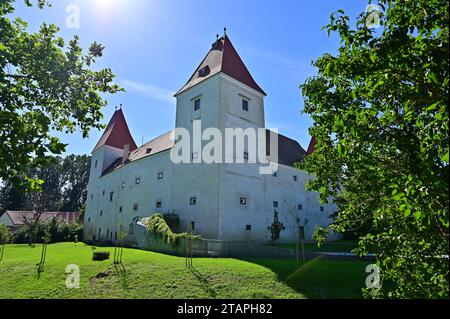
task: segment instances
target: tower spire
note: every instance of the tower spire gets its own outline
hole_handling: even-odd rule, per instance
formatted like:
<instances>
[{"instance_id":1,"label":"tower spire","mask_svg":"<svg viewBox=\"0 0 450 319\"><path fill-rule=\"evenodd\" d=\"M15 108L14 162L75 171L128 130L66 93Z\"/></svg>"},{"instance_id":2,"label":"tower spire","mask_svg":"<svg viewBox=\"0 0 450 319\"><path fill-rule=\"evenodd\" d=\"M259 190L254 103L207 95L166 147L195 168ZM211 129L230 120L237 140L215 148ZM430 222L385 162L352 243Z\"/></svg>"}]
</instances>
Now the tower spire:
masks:
<instances>
[{"instance_id":1,"label":"tower spire","mask_svg":"<svg viewBox=\"0 0 450 319\"><path fill-rule=\"evenodd\" d=\"M224 36L226 36L226 33L227 29L228 28L224 27Z\"/></svg>"}]
</instances>

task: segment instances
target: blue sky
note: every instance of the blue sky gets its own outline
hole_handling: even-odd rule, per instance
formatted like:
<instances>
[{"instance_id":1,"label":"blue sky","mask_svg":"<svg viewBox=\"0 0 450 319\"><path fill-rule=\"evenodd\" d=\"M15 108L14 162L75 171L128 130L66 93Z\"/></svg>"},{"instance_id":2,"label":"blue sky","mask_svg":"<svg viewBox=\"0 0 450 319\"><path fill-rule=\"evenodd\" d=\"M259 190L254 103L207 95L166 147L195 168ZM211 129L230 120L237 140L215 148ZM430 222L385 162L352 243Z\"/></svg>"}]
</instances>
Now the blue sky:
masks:
<instances>
[{"instance_id":1,"label":"blue sky","mask_svg":"<svg viewBox=\"0 0 450 319\"><path fill-rule=\"evenodd\" d=\"M326 31L320 29L329 22L330 12L342 9L354 20L359 13L365 10L367 2L354 0L328 0L312 1L302 0L282 1L256 0L252 1L220 0L53 0L53 7L43 10L25 8L21 0L17 0L16 14L29 23L29 30L36 30L43 21L54 23L61 28L60 35L68 40L78 33L83 47L87 48L91 42L97 41L105 46L104 56L95 67L111 67L116 76L116 82L128 92L105 96L109 103L103 110L105 124L110 118L116 105L122 104L128 124L137 144L141 145L142 137L145 142L175 127L175 100L172 96L188 79L216 39L216 34L223 34L223 26L227 26L227 34L256 81L265 91L266 126L279 129L281 133L297 140L305 149L309 142L308 127L313 123L308 116L300 113L303 103L299 86L306 78L316 73L310 62L326 52L335 53L340 41L336 35L328 37ZM56 134L68 145L67 154L73 153L77 154L90 153L103 132L92 129L89 138L83 140L80 134ZM66 9L69 4L76 4L80 10L80 28L66 28Z\"/></svg>"}]
</instances>

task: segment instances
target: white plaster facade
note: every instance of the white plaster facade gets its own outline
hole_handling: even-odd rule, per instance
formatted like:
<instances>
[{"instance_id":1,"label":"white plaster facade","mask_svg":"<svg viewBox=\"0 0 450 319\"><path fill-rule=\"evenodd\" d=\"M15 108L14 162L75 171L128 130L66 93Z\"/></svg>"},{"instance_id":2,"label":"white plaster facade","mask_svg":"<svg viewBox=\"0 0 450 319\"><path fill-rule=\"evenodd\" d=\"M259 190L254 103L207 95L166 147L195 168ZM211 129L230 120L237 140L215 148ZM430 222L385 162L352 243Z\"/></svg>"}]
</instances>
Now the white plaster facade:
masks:
<instances>
[{"instance_id":1,"label":"white plaster facade","mask_svg":"<svg viewBox=\"0 0 450 319\"><path fill-rule=\"evenodd\" d=\"M281 240L290 241L298 240L299 226L303 226L306 240L311 240L316 225L328 225L331 221L329 217L336 209L334 204L320 205L317 193L307 191L304 186L309 177L306 173L288 165L279 164L276 176L259 174L259 164L214 163L210 164L196 163L173 164L170 158L170 147L161 151L126 163L106 173L103 172L114 162L123 157L123 149L104 145L93 152L84 222L85 228L85 236L89 238L95 233L97 238L116 240L120 229L127 231L134 218L148 216L156 212L178 214L180 218L180 229L185 231L190 223L195 222L194 231L205 238L232 241L266 241L270 239L270 232L268 228L272 223L274 208L279 212L279 218L286 228L281 233ZM177 94L175 127L183 127L192 133L194 120L201 119L202 128L216 127L224 134L225 128L265 128L264 103L265 94L222 72L217 73ZM248 100L248 111L242 110L242 99ZM195 111L193 102L200 98L200 108ZM245 198L246 204L241 204L241 198ZM196 201L194 206L191 201L194 196Z\"/></svg>"}]
</instances>

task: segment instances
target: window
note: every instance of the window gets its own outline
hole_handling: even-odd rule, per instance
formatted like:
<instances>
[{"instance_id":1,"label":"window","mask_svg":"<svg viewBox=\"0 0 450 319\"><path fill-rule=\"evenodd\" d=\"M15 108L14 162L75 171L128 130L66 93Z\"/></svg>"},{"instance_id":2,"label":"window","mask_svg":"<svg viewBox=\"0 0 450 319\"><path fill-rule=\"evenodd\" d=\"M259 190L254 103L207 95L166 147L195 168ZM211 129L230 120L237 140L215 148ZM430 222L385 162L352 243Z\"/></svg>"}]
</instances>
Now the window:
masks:
<instances>
[{"instance_id":1,"label":"window","mask_svg":"<svg viewBox=\"0 0 450 319\"><path fill-rule=\"evenodd\" d=\"M121 187L124 188L125 188L125 182L122 182Z\"/></svg>"},{"instance_id":2,"label":"window","mask_svg":"<svg viewBox=\"0 0 450 319\"><path fill-rule=\"evenodd\" d=\"M246 230L249 231L251 230L251 225L246 225Z\"/></svg>"},{"instance_id":3,"label":"window","mask_svg":"<svg viewBox=\"0 0 450 319\"><path fill-rule=\"evenodd\" d=\"M110 237L109 236L109 229L107 229L106 238Z\"/></svg>"},{"instance_id":4,"label":"window","mask_svg":"<svg viewBox=\"0 0 450 319\"><path fill-rule=\"evenodd\" d=\"M195 222L193 221L191 221L190 226L190 230L195 230Z\"/></svg>"},{"instance_id":5,"label":"window","mask_svg":"<svg viewBox=\"0 0 450 319\"><path fill-rule=\"evenodd\" d=\"M161 208L162 204L162 202L161 201L157 201L156 204L156 208Z\"/></svg>"},{"instance_id":6,"label":"window","mask_svg":"<svg viewBox=\"0 0 450 319\"><path fill-rule=\"evenodd\" d=\"M101 209L100 214L101 217L103 213L103 212Z\"/></svg>"},{"instance_id":7,"label":"window","mask_svg":"<svg viewBox=\"0 0 450 319\"><path fill-rule=\"evenodd\" d=\"M157 177L158 181L159 180L163 179L163 172L158 172Z\"/></svg>"},{"instance_id":8,"label":"window","mask_svg":"<svg viewBox=\"0 0 450 319\"><path fill-rule=\"evenodd\" d=\"M277 177L277 173L275 170L272 174L273 177Z\"/></svg>"},{"instance_id":9,"label":"window","mask_svg":"<svg viewBox=\"0 0 450 319\"><path fill-rule=\"evenodd\" d=\"M244 155L243 156L245 160L248 160L248 152L244 152Z\"/></svg>"},{"instance_id":10,"label":"window","mask_svg":"<svg viewBox=\"0 0 450 319\"><path fill-rule=\"evenodd\" d=\"M133 206L133 210L136 211L138 210L138 205L136 202Z\"/></svg>"},{"instance_id":11,"label":"window","mask_svg":"<svg viewBox=\"0 0 450 319\"><path fill-rule=\"evenodd\" d=\"M320 208L321 213L322 212L324 211L324 207L322 205Z\"/></svg>"},{"instance_id":12,"label":"window","mask_svg":"<svg viewBox=\"0 0 450 319\"><path fill-rule=\"evenodd\" d=\"M98 231L98 237L102 236L101 235L101 228L99 228Z\"/></svg>"},{"instance_id":13,"label":"window","mask_svg":"<svg viewBox=\"0 0 450 319\"><path fill-rule=\"evenodd\" d=\"M119 212L122 212L122 206L119 207Z\"/></svg>"},{"instance_id":14,"label":"window","mask_svg":"<svg viewBox=\"0 0 450 319\"><path fill-rule=\"evenodd\" d=\"M103 190L102 194L105 195L105 190Z\"/></svg>"},{"instance_id":15,"label":"window","mask_svg":"<svg viewBox=\"0 0 450 319\"><path fill-rule=\"evenodd\" d=\"M135 184L140 184L140 178L136 178L135 180Z\"/></svg>"},{"instance_id":16,"label":"window","mask_svg":"<svg viewBox=\"0 0 450 319\"><path fill-rule=\"evenodd\" d=\"M196 99L194 102L194 111L196 111L200 109L200 99Z\"/></svg>"},{"instance_id":17,"label":"window","mask_svg":"<svg viewBox=\"0 0 450 319\"><path fill-rule=\"evenodd\" d=\"M198 152L193 152L192 155L192 160L199 158L198 157Z\"/></svg>"},{"instance_id":18,"label":"window","mask_svg":"<svg viewBox=\"0 0 450 319\"><path fill-rule=\"evenodd\" d=\"M296 181L297 181L297 176L295 175L293 175L293 180Z\"/></svg>"},{"instance_id":19,"label":"window","mask_svg":"<svg viewBox=\"0 0 450 319\"><path fill-rule=\"evenodd\" d=\"M113 201L114 192L110 192L109 200L112 201Z\"/></svg>"},{"instance_id":20,"label":"window","mask_svg":"<svg viewBox=\"0 0 450 319\"><path fill-rule=\"evenodd\" d=\"M94 168L95 167L96 169L97 165L97 160L95 160Z\"/></svg>"},{"instance_id":21,"label":"window","mask_svg":"<svg viewBox=\"0 0 450 319\"><path fill-rule=\"evenodd\" d=\"M273 201L273 206L274 208L278 208L278 201Z\"/></svg>"},{"instance_id":22,"label":"window","mask_svg":"<svg viewBox=\"0 0 450 319\"><path fill-rule=\"evenodd\" d=\"M91 199L93 199L93 194L91 194Z\"/></svg>"},{"instance_id":23,"label":"window","mask_svg":"<svg viewBox=\"0 0 450 319\"><path fill-rule=\"evenodd\" d=\"M91 218L89 216L88 221L89 223L91 219Z\"/></svg>"},{"instance_id":24,"label":"window","mask_svg":"<svg viewBox=\"0 0 450 319\"><path fill-rule=\"evenodd\" d=\"M248 101L244 99L242 99L242 108L244 111L248 111Z\"/></svg>"},{"instance_id":25,"label":"window","mask_svg":"<svg viewBox=\"0 0 450 319\"><path fill-rule=\"evenodd\" d=\"M117 240L117 232L115 232L115 240Z\"/></svg>"},{"instance_id":26,"label":"window","mask_svg":"<svg viewBox=\"0 0 450 319\"><path fill-rule=\"evenodd\" d=\"M196 205L196 197L190 197L190 205Z\"/></svg>"},{"instance_id":27,"label":"window","mask_svg":"<svg viewBox=\"0 0 450 319\"><path fill-rule=\"evenodd\" d=\"M298 210L302 210L303 206L302 208L302 204L298 204L297 209Z\"/></svg>"},{"instance_id":28,"label":"window","mask_svg":"<svg viewBox=\"0 0 450 319\"><path fill-rule=\"evenodd\" d=\"M247 201L248 200L244 197L240 197L240 204L242 205L246 205Z\"/></svg>"}]
</instances>

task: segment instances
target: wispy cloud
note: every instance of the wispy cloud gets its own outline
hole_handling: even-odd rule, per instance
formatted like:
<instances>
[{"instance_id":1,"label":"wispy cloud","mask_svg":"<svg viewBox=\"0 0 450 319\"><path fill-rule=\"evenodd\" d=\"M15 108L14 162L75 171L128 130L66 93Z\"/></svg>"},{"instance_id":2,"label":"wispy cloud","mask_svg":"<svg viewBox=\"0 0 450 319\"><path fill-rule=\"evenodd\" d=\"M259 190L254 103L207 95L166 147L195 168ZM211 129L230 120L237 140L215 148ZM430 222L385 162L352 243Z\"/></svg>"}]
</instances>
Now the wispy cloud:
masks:
<instances>
[{"instance_id":1,"label":"wispy cloud","mask_svg":"<svg viewBox=\"0 0 450 319\"><path fill-rule=\"evenodd\" d=\"M286 55L280 52L275 51L266 49L261 49L252 47L248 47L247 50L249 54L258 59L262 60L266 62L270 65L283 68L283 71L287 71L292 72L296 74L302 74L306 76L314 75L314 67L312 66L310 61L305 61L298 58L294 58Z\"/></svg>"},{"instance_id":2,"label":"wispy cloud","mask_svg":"<svg viewBox=\"0 0 450 319\"><path fill-rule=\"evenodd\" d=\"M171 104L175 104L175 99L173 96L174 92L171 90L149 84L136 81L128 80L121 80L120 83L127 91L133 91L149 97L153 99L165 102Z\"/></svg>"}]
</instances>

